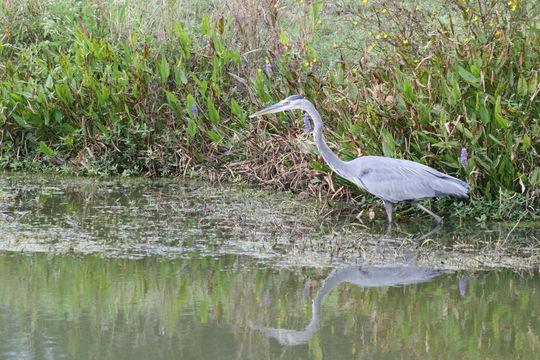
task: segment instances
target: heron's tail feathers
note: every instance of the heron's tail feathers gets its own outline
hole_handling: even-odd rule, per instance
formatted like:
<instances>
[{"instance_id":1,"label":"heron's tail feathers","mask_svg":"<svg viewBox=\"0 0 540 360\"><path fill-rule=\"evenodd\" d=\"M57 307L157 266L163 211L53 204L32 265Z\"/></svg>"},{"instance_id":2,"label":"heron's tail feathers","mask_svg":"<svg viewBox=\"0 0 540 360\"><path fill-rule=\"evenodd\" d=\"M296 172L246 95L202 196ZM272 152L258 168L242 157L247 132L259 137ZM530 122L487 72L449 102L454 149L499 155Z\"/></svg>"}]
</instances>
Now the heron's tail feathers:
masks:
<instances>
[{"instance_id":1,"label":"heron's tail feathers","mask_svg":"<svg viewBox=\"0 0 540 360\"><path fill-rule=\"evenodd\" d=\"M469 192L470 186L465 182L456 178L447 175L446 177L441 177L431 185L436 194L436 196L449 195L456 197L468 197L467 193Z\"/></svg>"}]
</instances>

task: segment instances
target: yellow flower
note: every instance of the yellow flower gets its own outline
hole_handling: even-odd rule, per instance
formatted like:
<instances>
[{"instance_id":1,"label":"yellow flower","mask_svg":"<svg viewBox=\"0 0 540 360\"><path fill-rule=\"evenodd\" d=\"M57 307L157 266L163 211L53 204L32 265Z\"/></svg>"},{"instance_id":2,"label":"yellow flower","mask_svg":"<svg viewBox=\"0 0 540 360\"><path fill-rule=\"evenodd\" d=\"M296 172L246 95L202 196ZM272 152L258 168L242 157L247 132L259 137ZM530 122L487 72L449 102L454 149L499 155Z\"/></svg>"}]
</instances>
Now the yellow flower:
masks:
<instances>
[{"instance_id":1,"label":"yellow flower","mask_svg":"<svg viewBox=\"0 0 540 360\"><path fill-rule=\"evenodd\" d=\"M257 69L258 72L262 72L262 69L260 68Z\"/></svg>"},{"instance_id":2,"label":"yellow flower","mask_svg":"<svg viewBox=\"0 0 540 360\"><path fill-rule=\"evenodd\" d=\"M303 3L304 1L305 0L300 0L300 3Z\"/></svg>"},{"instance_id":3,"label":"yellow flower","mask_svg":"<svg viewBox=\"0 0 540 360\"><path fill-rule=\"evenodd\" d=\"M379 35L378 33L375 37L376 39L380 39L381 37L380 33Z\"/></svg>"},{"instance_id":4,"label":"yellow flower","mask_svg":"<svg viewBox=\"0 0 540 360\"><path fill-rule=\"evenodd\" d=\"M315 56L312 61L314 63L318 62L317 61L317 59Z\"/></svg>"},{"instance_id":5,"label":"yellow flower","mask_svg":"<svg viewBox=\"0 0 540 360\"><path fill-rule=\"evenodd\" d=\"M372 35L372 32L370 31L368 31L368 35Z\"/></svg>"},{"instance_id":6,"label":"yellow flower","mask_svg":"<svg viewBox=\"0 0 540 360\"><path fill-rule=\"evenodd\" d=\"M383 9L382 8L381 13L386 13L387 11L387 9Z\"/></svg>"},{"instance_id":7,"label":"yellow flower","mask_svg":"<svg viewBox=\"0 0 540 360\"><path fill-rule=\"evenodd\" d=\"M307 68L310 64L309 62L305 62L304 64Z\"/></svg>"},{"instance_id":8,"label":"yellow flower","mask_svg":"<svg viewBox=\"0 0 540 360\"><path fill-rule=\"evenodd\" d=\"M472 19L473 23L474 22L478 21L478 17L476 16L475 15Z\"/></svg>"},{"instance_id":9,"label":"yellow flower","mask_svg":"<svg viewBox=\"0 0 540 360\"><path fill-rule=\"evenodd\" d=\"M356 73L357 69L356 68L352 68L352 72L355 73Z\"/></svg>"},{"instance_id":10,"label":"yellow flower","mask_svg":"<svg viewBox=\"0 0 540 360\"><path fill-rule=\"evenodd\" d=\"M356 25L358 24L358 21L353 21L353 24Z\"/></svg>"},{"instance_id":11,"label":"yellow flower","mask_svg":"<svg viewBox=\"0 0 540 360\"><path fill-rule=\"evenodd\" d=\"M436 13L436 10L432 10L431 13L434 14Z\"/></svg>"},{"instance_id":12,"label":"yellow flower","mask_svg":"<svg viewBox=\"0 0 540 360\"><path fill-rule=\"evenodd\" d=\"M517 7L516 5L513 5L511 11L515 11Z\"/></svg>"},{"instance_id":13,"label":"yellow flower","mask_svg":"<svg viewBox=\"0 0 540 360\"><path fill-rule=\"evenodd\" d=\"M418 60L416 59L414 59L414 63L418 63Z\"/></svg>"},{"instance_id":14,"label":"yellow flower","mask_svg":"<svg viewBox=\"0 0 540 360\"><path fill-rule=\"evenodd\" d=\"M362 1L364 4L367 3L368 0L362 0Z\"/></svg>"},{"instance_id":15,"label":"yellow flower","mask_svg":"<svg viewBox=\"0 0 540 360\"><path fill-rule=\"evenodd\" d=\"M404 45L405 44L408 44L409 41L406 39L402 41Z\"/></svg>"},{"instance_id":16,"label":"yellow flower","mask_svg":"<svg viewBox=\"0 0 540 360\"><path fill-rule=\"evenodd\" d=\"M320 24L322 23L322 20L318 20L317 23Z\"/></svg>"},{"instance_id":17,"label":"yellow flower","mask_svg":"<svg viewBox=\"0 0 540 360\"><path fill-rule=\"evenodd\" d=\"M266 64L269 64L270 62L267 58L265 61Z\"/></svg>"},{"instance_id":18,"label":"yellow flower","mask_svg":"<svg viewBox=\"0 0 540 360\"><path fill-rule=\"evenodd\" d=\"M333 48L337 48L337 44L335 42L332 46Z\"/></svg>"},{"instance_id":19,"label":"yellow flower","mask_svg":"<svg viewBox=\"0 0 540 360\"><path fill-rule=\"evenodd\" d=\"M512 1L508 1L507 4L508 6L509 4L509 6L513 4L513 2Z\"/></svg>"},{"instance_id":20,"label":"yellow flower","mask_svg":"<svg viewBox=\"0 0 540 360\"><path fill-rule=\"evenodd\" d=\"M468 42L469 40L469 38L464 38L463 40L464 42Z\"/></svg>"},{"instance_id":21,"label":"yellow flower","mask_svg":"<svg viewBox=\"0 0 540 360\"><path fill-rule=\"evenodd\" d=\"M385 38L388 38L388 34L384 34L383 37L383 38L387 39Z\"/></svg>"},{"instance_id":22,"label":"yellow flower","mask_svg":"<svg viewBox=\"0 0 540 360\"><path fill-rule=\"evenodd\" d=\"M465 12L469 12L470 10L471 9L467 8L466 7Z\"/></svg>"},{"instance_id":23,"label":"yellow flower","mask_svg":"<svg viewBox=\"0 0 540 360\"><path fill-rule=\"evenodd\" d=\"M415 10L418 11L421 9L418 7L416 7Z\"/></svg>"},{"instance_id":24,"label":"yellow flower","mask_svg":"<svg viewBox=\"0 0 540 360\"><path fill-rule=\"evenodd\" d=\"M278 4L274 4L274 8L278 8Z\"/></svg>"},{"instance_id":25,"label":"yellow flower","mask_svg":"<svg viewBox=\"0 0 540 360\"><path fill-rule=\"evenodd\" d=\"M497 31L496 30L495 35L499 35L502 34L502 31Z\"/></svg>"}]
</instances>

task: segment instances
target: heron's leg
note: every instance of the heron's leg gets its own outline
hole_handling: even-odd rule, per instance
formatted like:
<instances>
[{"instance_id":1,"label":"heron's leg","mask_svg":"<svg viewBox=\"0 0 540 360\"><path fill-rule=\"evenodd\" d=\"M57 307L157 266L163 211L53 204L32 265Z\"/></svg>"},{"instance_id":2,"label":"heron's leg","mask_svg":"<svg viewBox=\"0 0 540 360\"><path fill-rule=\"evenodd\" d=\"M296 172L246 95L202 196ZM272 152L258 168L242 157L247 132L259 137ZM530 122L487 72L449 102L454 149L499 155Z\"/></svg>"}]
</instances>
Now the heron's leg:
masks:
<instances>
[{"instance_id":1,"label":"heron's leg","mask_svg":"<svg viewBox=\"0 0 540 360\"><path fill-rule=\"evenodd\" d=\"M416 206L420 208L422 210L431 215L436 221L437 225L443 224L442 223L442 218L431 211L420 204L418 203L416 203Z\"/></svg>"},{"instance_id":2,"label":"heron's leg","mask_svg":"<svg viewBox=\"0 0 540 360\"><path fill-rule=\"evenodd\" d=\"M389 202L383 200L383 201L387 215L389 225L390 224L392 224L392 217L393 207L393 203Z\"/></svg>"},{"instance_id":3,"label":"heron's leg","mask_svg":"<svg viewBox=\"0 0 540 360\"><path fill-rule=\"evenodd\" d=\"M420 240L421 240L426 238L439 231L442 227L442 221L441 223L437 223L434 228L432 228L429 232L422 236L417 239Z\"/></svg>"}]
</instances>

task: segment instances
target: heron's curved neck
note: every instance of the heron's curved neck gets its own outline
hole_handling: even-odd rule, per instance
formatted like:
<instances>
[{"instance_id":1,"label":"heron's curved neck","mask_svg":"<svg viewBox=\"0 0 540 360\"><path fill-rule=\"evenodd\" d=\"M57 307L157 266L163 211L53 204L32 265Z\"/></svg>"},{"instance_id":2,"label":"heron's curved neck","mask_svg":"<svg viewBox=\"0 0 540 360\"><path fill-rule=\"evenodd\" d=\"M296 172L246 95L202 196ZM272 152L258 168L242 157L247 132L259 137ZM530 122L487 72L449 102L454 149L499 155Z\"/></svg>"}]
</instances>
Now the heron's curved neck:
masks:
<instances>
[{"instance_id":1,"label":"heron's curved neck","mask_svg":"<svg viewBox=\"0 0 540 360\"><path fill-rule=\"evenodd\" d=\"M313 121L314 125L314 140L321 156L322 156L331 169L341 176L343 176L345 168L344 166L345 162L340 159L328 146L325 141L323 133L323 123L319 113L311 103L305 110Z\"/></svg>"}]
</instances>

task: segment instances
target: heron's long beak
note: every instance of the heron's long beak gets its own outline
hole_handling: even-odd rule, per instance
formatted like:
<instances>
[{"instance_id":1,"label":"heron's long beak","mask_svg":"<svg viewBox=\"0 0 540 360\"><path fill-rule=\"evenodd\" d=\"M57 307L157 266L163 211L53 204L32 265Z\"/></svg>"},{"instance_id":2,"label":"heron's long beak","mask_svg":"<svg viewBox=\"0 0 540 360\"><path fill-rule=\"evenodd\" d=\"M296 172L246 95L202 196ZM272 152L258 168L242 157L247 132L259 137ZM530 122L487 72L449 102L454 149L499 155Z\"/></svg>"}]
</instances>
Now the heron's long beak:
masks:
<instances>
[{"instance_id":1,"label":"heron's long beak","mask_svg":"<svg viewBox=\"0 0 540 360\"><path fill-rule=\"evenodd\" d=\"M283 111L282 108L284 105L280 103L276 103L278 104L275 104L262 110L250 115L249 118L253 118L259 116Z\"/></svg>"}]
</instances>

